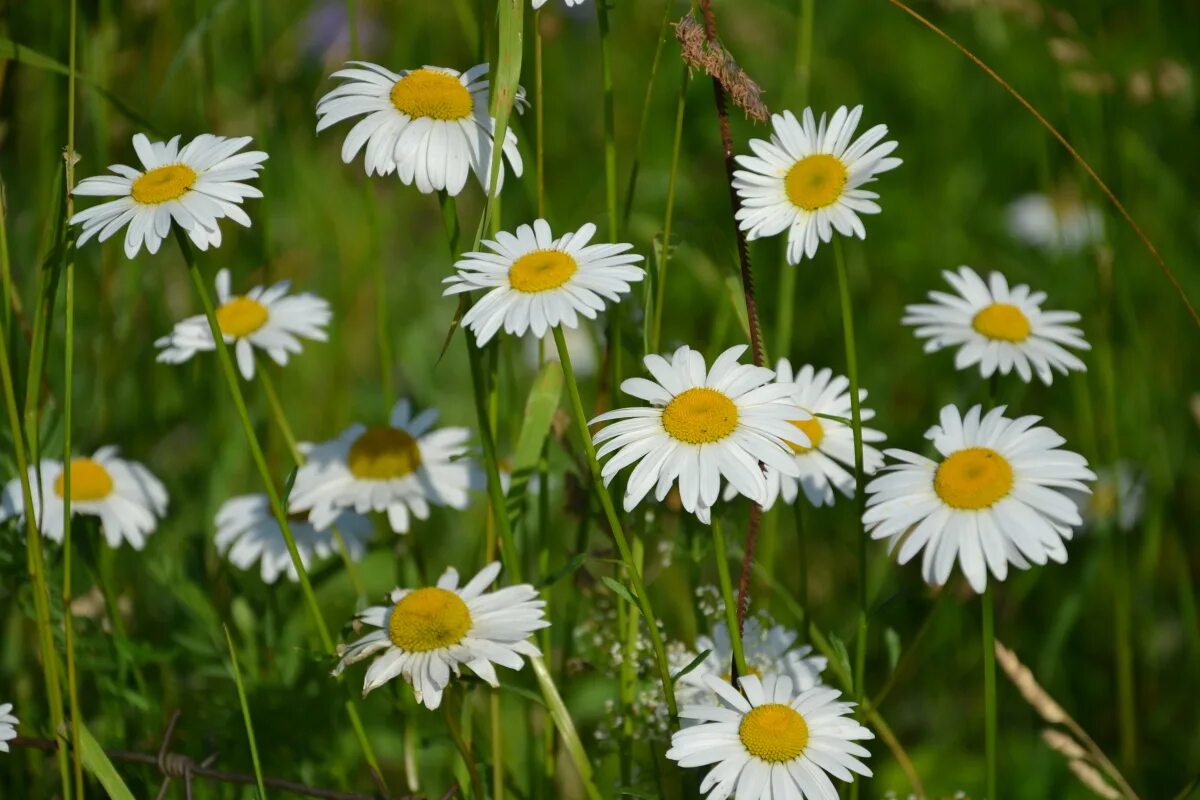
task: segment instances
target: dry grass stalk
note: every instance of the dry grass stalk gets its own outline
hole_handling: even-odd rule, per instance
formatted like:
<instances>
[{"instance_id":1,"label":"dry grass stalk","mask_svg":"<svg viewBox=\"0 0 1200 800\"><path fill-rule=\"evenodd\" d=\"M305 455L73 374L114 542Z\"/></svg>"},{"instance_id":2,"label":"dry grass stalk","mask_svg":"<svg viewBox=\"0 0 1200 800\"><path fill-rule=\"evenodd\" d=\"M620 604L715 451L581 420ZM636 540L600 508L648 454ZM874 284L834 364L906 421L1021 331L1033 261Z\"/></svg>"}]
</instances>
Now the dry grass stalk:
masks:
<instances>
[{"instance_id":1,"label":"dry grass stalk","mask_svg":"<svg viewBox=\"0 0 1200 800\"><path fill-rule=\"evenodd\" d=\"M1060 753L1070 760L1088 758L1086 750L1072 737L1056 729L1047 728L1042 733L1042 739L1054 750Z\"/></svg>"},{"instance_id":2,"label":"dry grass stalk","mask_svg":"<svg viewBox=\"0 0 1200 800\"><path fill-rule=\"evenodd\" d=\"M1069 767L1083 785L1099 796L1108 800L1121 800L1122 794L1107 782L1096 768L1084 761L1078 760L1071 760Z\"/></svg>"},{"instance_id":3,"label":"dry grass stalk","mask_svg":"<svg viewBox=\"0 0 1200 800\"><path fill-rule=\"evenodd\" d=\"M1067 718L1066 713L1037 682L1029 669L1022 664L1014 653L997 641L995 647L997 661L1028 703L1048 722L1061 725Z\"/></svg>"},{"instance_id":4,"label":"dry grass stalk","mask_svg":"<svg viewBox=\"0 0 1200 800\"><path fill-rule=\"evenodd\" d=\"M731 54L717 41L709 42L703 27L689 14L675 24L676 39L680 42L682 58L690 68L700 70L717 80L731 99L749 118L759 122L768 122L770 115L769 109L761 99L762 91L758 84L739 66Z\"/></svg>"}]
</instances>

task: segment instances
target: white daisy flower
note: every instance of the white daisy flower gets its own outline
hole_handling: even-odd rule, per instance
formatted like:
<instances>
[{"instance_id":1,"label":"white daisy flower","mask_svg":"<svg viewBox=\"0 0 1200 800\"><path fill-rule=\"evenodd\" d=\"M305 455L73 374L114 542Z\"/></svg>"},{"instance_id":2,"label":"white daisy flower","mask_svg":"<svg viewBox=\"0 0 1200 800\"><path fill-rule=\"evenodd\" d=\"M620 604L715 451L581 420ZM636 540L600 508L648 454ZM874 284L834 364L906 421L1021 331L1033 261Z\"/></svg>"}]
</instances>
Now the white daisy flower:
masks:
<instances>
[{"instance_id":1,"label":"white daisy flower","mask_svg":"<svg viewBox=\"0 0 1200 800\"><path fill-rule=\"evenodd\" d=\"M1006 214L1007 225L1012 236L1024 244L1055 253L1073 253L1103 239L1104 229L1103 215L1097 207L1083 204L1075 194L1063 194L1052 197L1042 194L1032 193L1021 196L1009 205Z\"/></svg>"},{"instance_id":2,"label":"white daisy flower","mask_svg":"<svg viewBox=\"0 0 1200 800\"><path fill-rule=\"evenodd\" d=\"M630 283L643 280L644 270L636 265L643 257L629 252L631 244L588 244L597 228L590 223L555 240L548 223L540 218L531 225L521 225L514 234L499 232L495 239L482 242L491 252L470 252L454 265L458 273L445 279L447 296L483 289L489 291L466 312L461 323L474 332L481 347L501 329L520 337L528 330L540 338L550 329L561 325L574 329L578 324L578 314L594 320L607 301L617 303L630 289Z\"/></svg>"},{"instance_id":3,"label":"white daisy flower","mask_svg":"<svg viewBox=\"0 0 1200 800\"><path fill-rule=\"evenodd\" d=\"M1130 462L1120 461L1114 467L1096 469L1097 478L1090 493L1073 493L1073 497L1088 527L1092 528L1113 524L1123 532L1130 532L1140 523L1145 510L1146 472Z\"/></svg>"},{"instance_id":4,"label":"white daisy flower","mask_svg":"<svg viewBox=\"0 0 1200 800\"><path fill-rule=\"evenodd\" d=\"M251 137L229 138L202 133L180 149L180 135L165 142L152 142L140 132L131 141L144 170L118 164L108 167L113 174L82 179L72 192L78 196L118 196L112 200L76 213L69 222L83 227L76 244L80 247L95 235L102 242L127 225L124 248L127 258L134 258L144 243L150 254L156 253L173 222L185 231L197 248L219 247L223 238L217 221L227 217L248 228L252 222L240 205L245 198L262 198L262 192L242 181L256 178L268 155L261 151L238 152L252 141Z\"/></svg>"},{"instance_id":5,"label":"white daisy flower","mask_svg":"<svg viewBox=\"0 0 1200 800\"><path fill-rule=\"evenodd\" d=\"M792 421L810 440L811 446L789 443L800 473L797 477L784 475L773 469L766 469L767 498L763 509L769 509L781 494L786 505L794 504L801 488L810 503L817 507L834 505L835 488L848 498L853 498L856 489L853 471L855 457L853 429L848 424L815 415L822 414L848 419L852 416L848 378L836 376L827 368L816 371L812 365L805 365L794 374L788 359L779 359L776 372L778 382L794 384L795 390L790 399L813 417ZM883 441L886 437L881 431L863 427L864 474L871 475L883 465L882 453L867 443ZM872 409L860 406L860 416L864 423L876 415ZM736 493L726 486L725 499L732 499ZM860 402L866 399L868 391L860 388Z\"/></svg>"},{"instance_id":6,"label":"white daisy flower","mask_svg":"<svg viewBox=\"0 0 1200 800\"><path fill-rule=\"evenodd\" d=\"M1014 368L1023 381L1030 382L1034 373L1047 385L1052 384L1054 370L1066 375L1071 370L1086 371L1085 363L1065 348L1090 350L1081 330L1070 325L1082 317L1075 311L1043 311L1041 307L1046 298L1045 292L1033 292L1028 285L1022 284L1010 288L1003 274L992 272L987 283L969 267L961 266L957 273L944 270L943 275L958 294L933 291L928 294L933 303L909 305L901 323L916 327L915 335L926 340L924 352L935 352L948 347L959 347L955 357L955 367L962 370L978 363L985 379L997 372L1007 376Z\"/></svg>"},{"instance_id":7,"label":"white daisy flower","mask_svg":"<svg viewBox=\"0 0 1200 800\"><path fill-rule=\"evenodd\" d=\"M469 430L459 427L431 430L439 414L432 408L414 416L409 401L401 400L393 408L388 426L351 425L335 439L318 444L303 443L299 446L307 460L297 471L290 500L291 512L308 512L312 525L321 532L333 524L344 510L352 509L360 514L386 512L390 526L396 533L407 533L411 515L423 520L428 518L430 506L446 506L461 510L468 505L468 490L475 482L471 462L466 456Z\"/></svg>"},{"instance_id":8,"label":"white daisy flower","mask_svg":"<svg viewBox=\"0 0 1200 800\"><path fill-rule=\"evenodd\" d=\"M12 714L13 706L11 703L0 704L0 752L10 753L8 742L17 737L17 726L19 723L19 719Z\"/></svg>"},{"instance_id":9,"label":"white daisy flower","mask_svg":"<svg viewBox=\"0 0 1200 800\"><path fill-rule=\"evenodd\" d=\"M467 585L459 589L459 575L453 567L446 570L435 586L410 590L397 588L391 595L391 605L370 607L356 618L364 624L377 628L352 644L340 647L342 658L332 674L339 676L346 666L382 652L368 669L364 681L363 696L399 675L412 685L417 700L431 710L438 708L452 674L459 677L462 665L493 687L500 685L493 664L517 670L524 666L522 656L540 656L540 650L528 639L533 632L549 625L542 612L545 604L531 585L523 584L484 593L500 572L500 563L493 562L480 571Z\"/></svg>"},{"instance_id":10,"label":"white daisy flower","mask_svg":"<svg viewBox=\"0 0 1200 800\"><path fill-rule=\"evenodd\" d=\"M590 425L617 420L594 435L598 459L613 455L601 471L606 484L622 469L639 461L629 477L624 500L625 511L630 511L654 488L657 501L663 501L678 478L681 505L707 523L711 506L720 498L722 477L741 494L762 505L767 500L767 488L760 462L793 477L800 475L788 443L810 445L807 435L790 421L811 416L789 400L793 387L776 381L773 370L737 363L746 346L728 348L707 370L702 354L684 345L675 351L670 361L659 355L647 355L643 361L655 380L635 378L622 382L621 391L648 402L650 406L617 409L596 417Z\"/></svg>"},{"instance_id":11,"label":"white daisy flower","mask_svg":"<svg viewBox=\"0 0 1200 800\"><path fill-rule=\"evenodd\" d=\"M101 530L110 547L117 548L126 540L136 551L144 548L146 537L156 530L158 519L166 514L168 498L163 484L140 463L119 458L117 446L99 448L91 457L75 457L70 464L71 513L100 517ZM39 465L29 466L32 499L36 509L35 518L43 536L61 543L63 532L65 471L61 462L44 458ZM20 479L14 479L7 484L0 499L0 521L13 517L23 517L25 512Z\"/></svg>"},{"instance_id":12,"label":"white daisy flower","mask_svg":"<svg viewBox=\"0 0 1200 800\"><path fill-rule=\"evenodd\" d=\"M881 143L888 131L886 125L875 125L851 144L863 110L861 105L851 110L841 106L828 121L823 113L818 124L811 109L804 109L802 123L789 111L772 116L773 132L770 141L751 139L750 144L755 156L737 156L737 162L746 169L735 171L733 183L743 206L736 215L749 240L772 236L788 231L788 263L793 264L814 256L820 242L831 242L834 229L842 235L865 239L866 230L858 214L879 214L878 194L859 188L875 180L877 175L895 168L903 162L888 155L898 146L894 140Z\"/></svg>"},{"instance_id":13,"label":"white daisy flower","mask_svg":"<svg viewBox=\"0 0 1200 800\"><path fill-rule=\"evenodd\" d=\"M1096 480L1083 456L1060 448L1066 440L1049 428L1037 425L1041 417L1025 416L1015 419L1005 417L1003 405L984 414L978 404L963 415L951 404L941 410L940 422L925 434L942 458L936 461L906 450L888 449L885 454L900 463L890 465L867 486L868 500L862 523L873 539L886 539L902 565L923 550L922 577L932 585L946 584L956 560L976 593L985 591L989 570L998 582L1006 579L1009 563L1020 569L1052 560L1064 564L1068 558L1064 543L1083 522L1069 492L1089 492L1086 482Z\"/></svg>"},{"instance_id":14,"label":"white daisy flower","mask_svg":"<svg viewBox=\"0 0 1200 800\"><path fill-rule=\"evenodd\" d=\"M797 691L804 691L820 684L820 673L827 667L827 658L813 654L812 646L794 647L799 634L781 625L775 625L766 614L747 617L742 636L743 654L749 673L761 677L768 674L789 676ZM719 621L713 628L712 636L697 636L694 651L672 654L671 673L676 674L706 650L710 653L697 667L679 678L675 686L676 698L680 706L695 704L714 704L720 702L706 682L711 675L730 683L733 652L728 625Z\"/></svg>"},{"instance_id":15,"label":"white daisy flower","mask_svg":"<svg viewBox=\"0 0 1200 800\"><path fill-rule=\"evenodd\" d=\"M567 6L570 7L581 5L586 0L564 0ZM537 10L541 8L548 0L532 0L534 9Z\"/></svg>"},{"instance_id":16,"label":"white daisy flower","mask_svg":"<svg viewBox=\"0 0 1200 800\"><path fill-rule=\"evenodd\" d=\"M699 788L708 800L723 800L734 797L751 800L835 800L839 795L829 776L853 783L853 773L871 777L872 771L859 759L869 757L869 752L855 741L874 739L872 733L849 716L855 704L839 701L839 691L821 685L795 694L791 677L767 675L762 678L752 675L739 678L741 693L721 678L708 675L707 686L720 697L721 704L690 705L680 710L681 718L701 721L676 732L666 756L686 768L712 765Z\"/></svg>"},{"instance_id":17,"label":"white daisy flower","mask_svg":"<svg viewBox=\"0 0 1200 800\"><path fill-rule=\"evenodd\" d=\"M218 511L215 520L217 531L215 541L218 552L240 569L247 570L259 563L263 582L273 584L282 572L293 582L298 582L299 578L278 523L275 519L265 494L236 496L225 502ZM319 531L301 514L289 519L289 527L306 570L314 560L323 560L337 554L338 546L331 529ZM348 511L340 514L332 524L343 538L350 559L357 562L365 555L373 530L370 519Z\"/></svg>"},{"instance_id":18,"label":"white daisy flower","mask_svg":"<svg viewBox=\"0 0 1200 800\"><path fill-rule=\"evenodd\" d=\"M311 293L288 295L290 280L280 281L269 287L256 286L244 295L231 294L229 269L220 269L215 282L219 304L215 312L218 325L227 344L233 345L239 370L246 380L252 380L255 374L254 347L260 348L280 366L286 365L290 355L302 352L301 337L320 342L328 340L325 328L332 317L329 302ZM163 349L156 359L160 362L176 364L188 361L197 353L215 351L215 344L206 315L196 315L179 322L169 334L155 341L155 346Z\"/></svg>"},{"instance_id":19,"label":"white daisy flower","mask_svg":"<svg viewBox=\"0 0 1200 800\"><path fill-rule=\"evenodd\" d=\"M496 123L489 113L489 64L480 64L464 72L432 66L394 72L373 63L354 61L331 76L345 81L320 99L317 106L317 133L345 119L366 115L352 127L342 146L342 160L349 164L364 146L366 174L388 175L395 172L405 185L415 185L423 194L444 190L453 197L462 191L469 171L473 171L484 188L488 189ZM508 128L502 150L517 177L522 174L523 165L515 133ZM514 104L519 112L527 104L521 88ZM500 163L497 191L503 186L504 166Z\"/></svg>"}]
</instances>

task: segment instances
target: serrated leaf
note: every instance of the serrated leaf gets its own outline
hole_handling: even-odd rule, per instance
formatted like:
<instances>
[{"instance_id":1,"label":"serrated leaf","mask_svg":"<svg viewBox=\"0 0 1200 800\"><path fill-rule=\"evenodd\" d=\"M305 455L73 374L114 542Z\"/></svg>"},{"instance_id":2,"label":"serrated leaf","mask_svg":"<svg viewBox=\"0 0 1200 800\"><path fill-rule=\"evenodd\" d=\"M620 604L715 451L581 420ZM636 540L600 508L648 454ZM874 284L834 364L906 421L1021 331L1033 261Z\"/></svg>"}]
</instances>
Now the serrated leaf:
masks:
<instances>
[{"instance_id":1,"label":"serrated leaf","mask_svg":"<svg viewBox=\"0 0 1200 800\"><path fill-rule=\"evenodd\" d=\"M677 681L697 668L705 661L712 651L710 648L702 652L676 673L670 677L673 686Z\"/></svg>"},{"instance_id":2,"label":"serrated leaf","mask_svg":"<svg viewBox=\"0 0 1200 800\"><path fill-rule=\"evenodd\" d=\"M101 784L110 800L134 800L134 796L128 788L101 747L85 724L80 720L80 748L83 765Z\"/></svg>"},{"instance_id":3,"label":"serrated leaf","mask_svg":"<svg viewBox=\"0 0 1200 800\"><path fill-rule=\"evenodd\" d=\"M609 576L602 576L601 581L620 597L631 605L637 611L637 605L632 595L625 586Z\"/></svg>"}]
</instances>

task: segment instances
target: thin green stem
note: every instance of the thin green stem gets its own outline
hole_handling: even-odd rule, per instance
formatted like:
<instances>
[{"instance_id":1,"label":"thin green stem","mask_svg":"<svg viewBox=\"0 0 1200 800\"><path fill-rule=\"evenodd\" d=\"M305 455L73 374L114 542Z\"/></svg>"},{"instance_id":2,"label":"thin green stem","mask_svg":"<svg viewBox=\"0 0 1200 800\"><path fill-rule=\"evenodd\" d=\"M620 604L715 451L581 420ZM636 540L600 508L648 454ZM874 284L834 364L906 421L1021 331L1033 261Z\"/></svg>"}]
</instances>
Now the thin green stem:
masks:
<instances>
[{"instance_id":1,"label":"thin green stem","mask_svg":"<svg viewBox=\"0 0 1200 800\"><path fill-rule=\"evenodd\" d=\"M262 359L258 359L256 372L259 377L267 402L270 413L282 437L294 463L298 466L303 464L305 460L299 448L296 438L288 421L272 379Z\"/></svg>"},{"instance_id":2,"label":"thin green stem","mask_svg":"<svg viewBox=\"0 0 1200 800\"><path fill-rule=\"evenodd\" d=\"M653 92L665 44L671 33L671 20L674 10L674 2L665 2L664 12L644 94L637 134L633 150L633 159L626 191L621 223L622 229L628 229L640 172L641 159L645 136L648 126L653 96Z\"/></svg>"},{"instance_id":3,"label":"thin green stem","mask_svg":"<svg viewBox=\"0 0 1200 800\"><path fill-rule=\"evenodd\" d=\"M606 207L608 226L609 242L618 242L619 228L617 176L617 160L615 134L614 88L612 65L611 41L608 3L614 0L595 0L601 43L602 98L603 106Z\"/></svg>"},{"instance_id":4,"label":"thin green stem","mask_svg":"<svg viewBox=\"0 0 1200 800\"><path fill-rule=\"evenodd\" d=\"M70 712L70 730L74 788L76 800L83 800L84 794L81 736L82 714L79 700L73 617L71 609L73 548L72 543L71 481L73 397L75 290L74 250L66 254L64 267L65 287L65 324L63 414L63 565L62 594L67 686ZM65 157L65 176L66 184L64 226L68 225L73 212L73 196L75 153L75 97L77 18L77 1L71 0L69 12L69 35L67 121L67 145Z\"/></svg>"},{"instance_id":5,"label":"thin green stem","mask_svg":"<svg viewBox=\"0 0 1200 800\"><path fill-rule=\"evenodd\" d=\"M12 313L16 296L13 285L7 235L7 219L6 196L3 181L0 179L0 300L3 304L0 314L0 346L7 346Z\"/></svg>"},{"instance_id":6,"label":"thin green stem","mask_svg":"<svg viewBox=\"0 0 1200 800\"><path fill-rule=\"evenodd\" d=\"M546 214L545 172L544 121L543 40L541 29L541 9L534 13L534 37L535 101L534 105L536 138L536 176L537 210L538 217L544 219Z\"/></svg>"},{"instance_id":7,"label":"thin green stem","mask_svg":"<svg viewBox=\"0 0 1200 800\"><path fill-rule=\"evenodd\" d=\"M678 713L665 648L642 576L626 537L611 496L603 480L576 379L565 340L561 328L555 327L553 331L571 405L572 414L580 440L586 454L593 485L632 583L635 597L645 620L659 671L661 683L672 723L676 724Z\"/></svg>"},{"instance_id":8,"label":"thin green stem","mask_svg":"<svg viewBox=\"0 0 1200 800\"><path fill-rule=\"evenodd\" d=\"M807 618L811 618L811 612L809 606L808 576L809 570L808 537L808 528L805 509L806 500L802 497L798 497L793 505L793 511L797 541L797 547L798 563L796 567L797 579L797 599Z\"/></svg>"},{"instance_id":9,"label":"thin green stem","mask_svg":"<svg viewBox=\"0 0 1200 800\"><path fill-rule=\"evenodd\" d=\"M653 307L653 320L647 349L647 353L657 353L660 345L667 272L671 254L671 236L685 115L687 92L689 81L689 69L684 65L681 74L681 83L677 101L670 173L668 179L667 199L661 246L661 255L655 277L655 297Z\"/></svg>"},{"instance_id":10,"label":"thin green stem","mask_svg":"<svg viewBox=\"0 0 1200 800\"><path fill-rule=\"evenodd\" d=\"M467 769L471 786L471 796L477 800L484 800L485 795L476 760L469 744L464 738L451 710L451 703L443 702L443 714L449 734ZM467 701L464 691L463 701L464 705Z\"/></svg>"},{"instance_id":11,"label":"thin green stem","mask_svg":"<svg viewBox=\"0 0 1200 800\"><path fill-rule=\"evenodd\" d=\"M296 572L310 617L325 652L333 654L336 650L290 528L287 511L266 462L265 456L254 429L240 384L237 372L216 318L213 302L185 232L175 228L176 238L195 288L202 304L215 343L220 368L234 404L256 468L261 477L272 513L280 529ZM382 773L372 747L366 737L357 710L352 701L346 699L346 708L360 745L369 764L376 773L376 779L382 783Z\"/></svg>"},{"instance_id":12,"label":"thin green stem","mask_svg":"<svg viewBox=\"0 0 1200 800\"><path fill-rule=\"evenodd\" d=\"M254 728L234 644L228 626L222 625L224 631L231 662L233 675L244 722L255 777L260 800L267 800Z\"/></svg>"},{"instance_id":13,"label":"thin green stem","mask_svg":"<svg viewBox=\"0 0 1200 800\"><path fill-rule=\"evenodd\" d=\"M492 787L494 800L503 800L505 795L504 788L504 752L502 726L502 700L499 689L491 689L489 693L490 707L490 729L492 765Z\"/></svg>"},{"instance_id":14,"label":"thin green stem","mask_svg":"<svg viewBox=\"0 0 1200 800\"><path fill-rule=\"evenodd\" d=\"M985 728L986 778L986 800L997 800L997 724L996 679L993 592L992 582L989 582L981 598L982 622L982 650L984 675Z\"/></svg>"},{"instance_id":15,"label":"thin green stem","mask_svg":"<svg viewBox=\"0 0 1200 800\"><path fill-rule=\"evenodd\" d=\"M791 344L794 320L794 307L798 272L799 266L784 263L780 268L780 282L777 298L777 305L776 326L774 344L776 354L780 357L788 357L791 351Z\"/></svg>"},{"instance_id":16,"label":"thin green stem","mask_svg":"<svg viewBox=\"0 0 1200 800\"><path fill-rule=\"evenodd\" d=\"M796 72L798 92L798 100L797 107L802 108L807 106L812 71L811 67L813 47L813 37L815 10L815 0L800 0L800 9L797 30Z\"/></svg>"},{"instance_id":17,"label":"thin green stem","mask_svg":"<svg viewBox=\"0 0 1200 800\"><path fill-rule=\"evenodd\" d=\"M718 572L718 576L733 655L734 664L737 674L741 676L749 674L745 660L741 632L737 614L737 603L733 592L731 576L728 563L728 552L722 527L715 515L712 520L713 546Z\"/></svg>"},{"instance_id":18,"label":"thin green stem","mask_svg":"<svg viewBox=\"0 0 1200 800\"><path fill-rule=\"evenodd\" d=\"M855 501L860 513L864 498L863 446L860 391L852 304L846 262L840 238L834 236L833 245L837 271L847 371L851 404L851 416L854 444ZM867 563L866 535L856 526L856 545L858 560L858 571L859 609L854 668L854 684L856 700L861 704L865 691L865 662L867 645L868 625L867 614L868 608Z\"/></svg>"}]
</instances>

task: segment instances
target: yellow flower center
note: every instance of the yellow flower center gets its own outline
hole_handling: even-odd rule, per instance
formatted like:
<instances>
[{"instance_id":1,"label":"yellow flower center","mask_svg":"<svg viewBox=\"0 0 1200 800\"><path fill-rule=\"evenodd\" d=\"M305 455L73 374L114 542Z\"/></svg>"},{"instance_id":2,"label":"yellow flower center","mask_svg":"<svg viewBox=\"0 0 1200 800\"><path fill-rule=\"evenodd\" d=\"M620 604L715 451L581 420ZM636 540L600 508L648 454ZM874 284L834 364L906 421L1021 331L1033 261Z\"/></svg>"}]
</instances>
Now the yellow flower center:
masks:
<instances>
[{"instance_id":1,"label":"yellow flower center","mask_svg":"<svg viewBox=\"0 0 1200 800\"><path fill-rule=\"evenodd\" d=\"M388 427L372 427L359 436L351 446L348 455L348 463L350 470L355 477L366 480L385 480L401 478L416 471L421 463L421 454L417 441L404 430Z\"/></svg>"},{"instance_id":2,"label":"yellow flower center","mask_svg":"<svg viewBox=\"0 0 1200 800\"><path fill-rule=\"evenodd\" d=\"M663 410L662 420L664 429L673 438L691 444L704 444L718 441L726 437L736 429L739 417L737 407L725 394L708 388L691 388L674 397Z\"/></svg>"},{"instance_id":3,"label":"yellow flower center","mask_svg":"<svg viewBox=\"0 0 1200 800\"><path fill-rule=\"evenodd\" d=\"M790 706L782 704L766 704L754 708L744 716L740 724L738 734L741 741L749 753L760 760L772 763L786 762L798 757L804 752L809 740L809 727L803 716Z\"/></svg>"},{"instance_id":4,"label":"yellow flower center","mask_svg":"<svg viewBox=\"0 0 1200 800\"><path fill-rule=\"evenodd\" d=\"M133 181L131 193L134 200L140 204L155 205L179 198L192 187L197 178L197 173L186 164L173 164L150 169Z\"/></svg>"},{"instance_id":5,"label":"yellow flower center","mask_svg":"<svg viewBox=\"0 0 1200 800\"><path fill-rule=\"evenodd\" d=\"M445 648L459 643L471 628L472 620L468 607L457 593L436 587L417 589L403 597L393 608L388 623L389 638L394 645L406 651L415 652L426 652Z\"/></svg>"},{"instance_id":6,"label":"yellow flower center","mask_svg":"<svg viewBox=\"0 0 1200 800\"><path fill-rule=\"evenodd\" d=\"M841 160L829 154L814 154L799 160L789 170L785 179L785 188L788 198L795 206L808 211L814 211L831 205L839 199L848 178L847 170Z\"/></svg>"},{"instance_id":7,"label":"yellow flower center","mask_svg":"<svg viewBox=\"0 0 1200 800\"><path fill-rule=\"evenodd\" d=\"M819 447L824 437L824 429L819 419L814 416L806 420L790 420L791 424L804 433L810 441L810 446L806 447L794 442L786 442L797 455L806 454Z\"/></svg>"},{"instance_id":8,"label":"yellow flower center","mask_svg":"<svg viewBox=\"0 0 1200 800\"><path fill-rule=\"evenodd\" d=\"M512 287L518 291L526 293L538 293L558 288L567 282L578 269L578 265L573 255L557 250L540 250L526 254L516 260L510 270L509 281Z\"/></svg>"},{"instance_id":9,"label":"yellow flower center","mask_svg":"<svg viewBox=\"0 0 1200 800\"><path fill-rule=\"evenodd\" d=\"M1013 342L1021 342L1029 337L1031 330L1030 322L1023 312L1015 304L995 303L984 308L975 315L972 324L973 328L982 335L991 339Z\"/></svg>"},{"instance_id":10,"label":"yellow flower center","mask_svg":"<svg viewBox=\"0 0 1200 800\"><path fill-rule=\"evenodd\" d=\"M266 307L257 301L243 296L238 296L221 305L215 312L219 328L224 335L237 338L248 336L262 327L269 318L269 313Z\"/></svg>"},{"instance_id":11,"label":"yellow flower center","mask_svg":"<svg viewBox=\"0 0 1200 800\"><path fill-rule=\"evenodd\" d=\"M100 463L88 458L76 458L70 462L70 498L72 502L100 501L109 496L114 489L114 482L110 474ZM64 496L65 482L65 471L55 479L54 491L60 498Z\"/></svg>"},{"instance_id":12,"label":"yellow flower center","mask_svg":"<svg viewBox=\"0 0 1200 800\"><path fill-rule=\"evenodd\" d=\"M939 497L952 508L963 510L975 510L989 507L1009 493L1013 485L1013 471L1009 461L996 451L986 447L974 447L958 451L950 455L937 468L934 479L934 488Z\"/></svg>"},{"instance_id":13,"label":"yellow flower center","mask_svg":"<svg viewBox=\"0 0 1200 800\"><path fill-rule=\"evenodd\" d=\"M1107 517L1116 513L1118 506L1118 489L1114 482L1100 482L1095 487L1091 499L1090 507L1093 515L1099 517Z\"/></svg>"},{"instance_id":14,"label":"yellow flower center","mask_svg":"<svg viewBox=\"0 0 1200 800\"><path fill-rule=\"evenodd\" d=\"M390 100L397 110L413 118L426 117L446 121L465 119L471 115L473 110L473 101L470 93L457 77L444 73L426 69L420 69L411 72L395 83L390 93Z\"/></svg>"}]
</instances>

